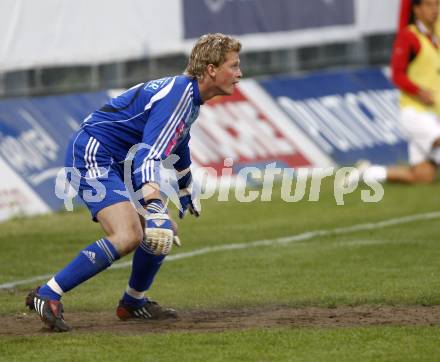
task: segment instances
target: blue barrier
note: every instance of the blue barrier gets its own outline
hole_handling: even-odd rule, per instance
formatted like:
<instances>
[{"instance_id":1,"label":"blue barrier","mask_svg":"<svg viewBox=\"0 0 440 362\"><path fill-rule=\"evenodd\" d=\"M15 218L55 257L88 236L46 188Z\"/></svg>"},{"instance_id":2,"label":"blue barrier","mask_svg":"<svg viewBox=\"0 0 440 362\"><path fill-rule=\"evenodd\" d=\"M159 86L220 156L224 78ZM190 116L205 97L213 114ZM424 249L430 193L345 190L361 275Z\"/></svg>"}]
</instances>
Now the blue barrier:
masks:
<instances>
[{"instance_id":1,"label":"blue barrier","mask_svg":"<svg viewBox=\"0 0 440 362\"><path fill-rule=\"evenodd\" d=\"M353 71L325 72L298 77L288 76L271 78L254 82L256 89L266 91L247 94L249 105L272 103L272 96L275 101L274 113L287 115L284 126L292 125L292 129L301 130L303 140L310 139L309 148L314 144L339 165L352 164L359 159L366 158L378 163L387 164L407 160L407 143L398 121L397 93L380 69L364 69ZM60 209L64 201L57 198L54 191L55 179L64 162L65 148L70 136L88 114L101 106L109 97L109 92L101 92L56 96L0 100L0 160L10 166L16 176L23 180L36 195L52 210ZM233 103L245 100L237 90L235 97L228 97ZM247 160L247 165L258 163L257 154ZM195 134L193 140L203 143ZM318 162L308 163L312 165L320 166ZM220 147L215 142L210 147ZM256 120L264 123L267 118ZM3 186L0 178L0 192ZM284 162L277 158L276 162ZM238 119L233 122L242 122Z\"/></svg>"},{"instance_id":2,"label":"blue barrier","mask_svg":"<svg viewBox=\"0 0 440 362\"><path fill-rule=\"evenodd\" d=\"M291 120L307 134L310 139L337 163L343 165L350 165L361 159L368 159L376 163L391 164L407 160L407 145L406 138L399 126L397 100L398 94L380 69L364 69L352 71L325 72L299 77L278 77L260 81L261 86L275 99L277 103L288 115Z\"/></svg>"},{"instance_id":3,"label":"blue barrier","mask_svg":"<svg viewBox=\"0 0 440 362\"><path fill-rule=\"evenodd\" d=\"M11 167L47 204L52 209L58 209L62 207L63 201L57 198L54 192L55 178L59 170L64 164L65 148L69 137L87 115L101 105L109 98L107 92L99 92L57 96L13 99L0 101L0 155Z\"/></svg>"}]
</instances>

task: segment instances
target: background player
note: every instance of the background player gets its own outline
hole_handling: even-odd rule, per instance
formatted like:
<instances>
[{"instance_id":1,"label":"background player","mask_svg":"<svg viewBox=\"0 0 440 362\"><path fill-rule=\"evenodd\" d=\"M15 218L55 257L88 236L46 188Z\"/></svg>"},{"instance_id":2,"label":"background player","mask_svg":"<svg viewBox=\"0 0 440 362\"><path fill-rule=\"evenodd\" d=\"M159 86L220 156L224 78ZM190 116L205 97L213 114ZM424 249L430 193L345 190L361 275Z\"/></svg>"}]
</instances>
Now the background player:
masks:
<instances>
[{"instance_id":1,"label":"background player","mask_svg":"<svg viewBox=\"0 0 440 362\"><path fill-rule=\"evenodd\" d=\"M402 126L408 138L409 148L409 166L400 166L386 167L377 165L371 166L363 161L358 167L362 177L366 180L412 183L429 183L435 181L440 158L440 59L439 38L435 31L436 23L439 12L439 0L412 0L410 13L409 24L401 29L397 35L393 49L391 66L393 81L401 92L400 101L401 113L400 117Z\"/></svg>"},{"instance_id":2,"label":"background player","mask_svg":"<svg viewBox=\"0 0 440 362\"><path fill-rule=\"evenodd\" d=\"M191 183L189 139L189 129L198 116L200 106L206 101L217 95L231 95L241 76L239 53L241 45L237 40L222 34L208 34L201 37L193 47L185 74L152 81L135 86L111 101L85 119L80 129L72 138L67 150L66 166L75 171L70 177L72 186L76 188L92 214L92 218L102 226L105 236L82 250L71 262L44 285L32 291L26 298L27 307L36 310L45 324L54 331L66 331L70 329L63 319L63 307L60 301L62 295L107 268L116 260L134 250L131 276L126 290L117 308L117 316L122 319L137 318L154 319L175 318L175 310L164 308L145 297L145 293L150 287L165 257L169 252L177 232L161 197L159 167L162 160L171 154L179 155L179 161L173 165L181 175L179 181L181 209L180 216L188 209L197 216L189 191ZM139 147L134 159L132 182L136 190L141 190L143 196L141 200L146 210L145 216L140 217L129 198L123 175L123 164L130 149L139 144L147 147Z\"/></svg>"}]
</instances>

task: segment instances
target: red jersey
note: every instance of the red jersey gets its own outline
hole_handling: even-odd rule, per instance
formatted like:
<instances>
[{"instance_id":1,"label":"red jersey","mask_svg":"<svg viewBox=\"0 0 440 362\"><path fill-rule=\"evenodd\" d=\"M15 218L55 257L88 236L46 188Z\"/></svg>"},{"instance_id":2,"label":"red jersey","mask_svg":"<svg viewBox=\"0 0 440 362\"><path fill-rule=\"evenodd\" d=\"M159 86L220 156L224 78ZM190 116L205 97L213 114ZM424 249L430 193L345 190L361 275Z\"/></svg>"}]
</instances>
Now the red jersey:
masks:
<instances>
[{"instance_id":1,"label":"red jersey","mask_svg":"<svg viewBox=\"0 0 440 362\"><path fill-rule=\"evenodd\" d=\"M408 29L408 26L399 31L396 37L393 48L391 64L392 76L392 80L399 89L410 94L415 95L419 92L419 86L410 80L407 75L407 69L411 61L416 57L420 50L421 45L415 34ZM434 46L438 47L436 37L424 31L420 31L426 35Z\"/></svg>"}]
</instances>

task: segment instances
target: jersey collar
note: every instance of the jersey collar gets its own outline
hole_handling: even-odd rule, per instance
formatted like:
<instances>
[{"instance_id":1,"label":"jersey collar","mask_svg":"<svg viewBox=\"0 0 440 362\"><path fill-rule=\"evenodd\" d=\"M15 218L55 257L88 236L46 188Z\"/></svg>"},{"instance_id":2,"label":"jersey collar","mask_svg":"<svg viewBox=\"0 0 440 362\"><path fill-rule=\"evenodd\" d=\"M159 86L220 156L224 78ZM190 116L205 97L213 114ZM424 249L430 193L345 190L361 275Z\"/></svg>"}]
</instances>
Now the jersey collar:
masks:
<instances>
[{"instance_id":1,"label":"jersey collar","mask_svg":"<svg viewBox=\"0 0 440 362\"><path fill-rule=\"evenodd\" d=\"M436 35L436 34L431 33L427 28L421 21L417 20L415 24L419 31L421 33L427 36L432 42L435 46L438 46L439 44L439 40Z\"/></svg>"},{"instance_id":2,"label":"jersey collar","mask_svg":"<svg viewBox=\"0 0 440 362\"><path fill-rule=\"evenodd\" d=\"M199 89L198 82L196 78L191 78L192 86L193 84L194 98L194 103L197 105L202 105L203 103L202 99L201 98Z\"/></svg>"}]
</instances>

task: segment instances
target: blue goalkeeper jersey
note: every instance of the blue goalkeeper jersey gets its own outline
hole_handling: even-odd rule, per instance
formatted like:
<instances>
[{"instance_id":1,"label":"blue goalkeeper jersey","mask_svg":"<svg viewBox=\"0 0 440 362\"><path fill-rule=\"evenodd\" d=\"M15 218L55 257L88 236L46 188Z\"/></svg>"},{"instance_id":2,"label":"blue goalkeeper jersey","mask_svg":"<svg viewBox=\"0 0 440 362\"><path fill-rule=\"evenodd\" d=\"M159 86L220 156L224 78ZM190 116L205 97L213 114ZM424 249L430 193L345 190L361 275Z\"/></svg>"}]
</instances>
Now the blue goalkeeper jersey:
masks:
<instances>
[{"instance_id":1,"label":"blue goalkeeper jersey","mask_svg":"<svg viewBox=\"0 0 440 362\"><path fill-rule=\"evenodd\" d=\"M142 183L157 181L160 162L172 153L179 156L179 161L173 166L178 170L182 170L190 166L191 161L188 143L190 138L189 131L191 126L198 116L202 101L200 97L197 80L184 75L159 79L136 85L120 95L112 99L99 110L88 116L81 125L82 129L99 141L117 163L126 160L128 151L135 145L142 144L135 156L134 163L137 169L141 169Z\"/></svg>"}]
</instances>

